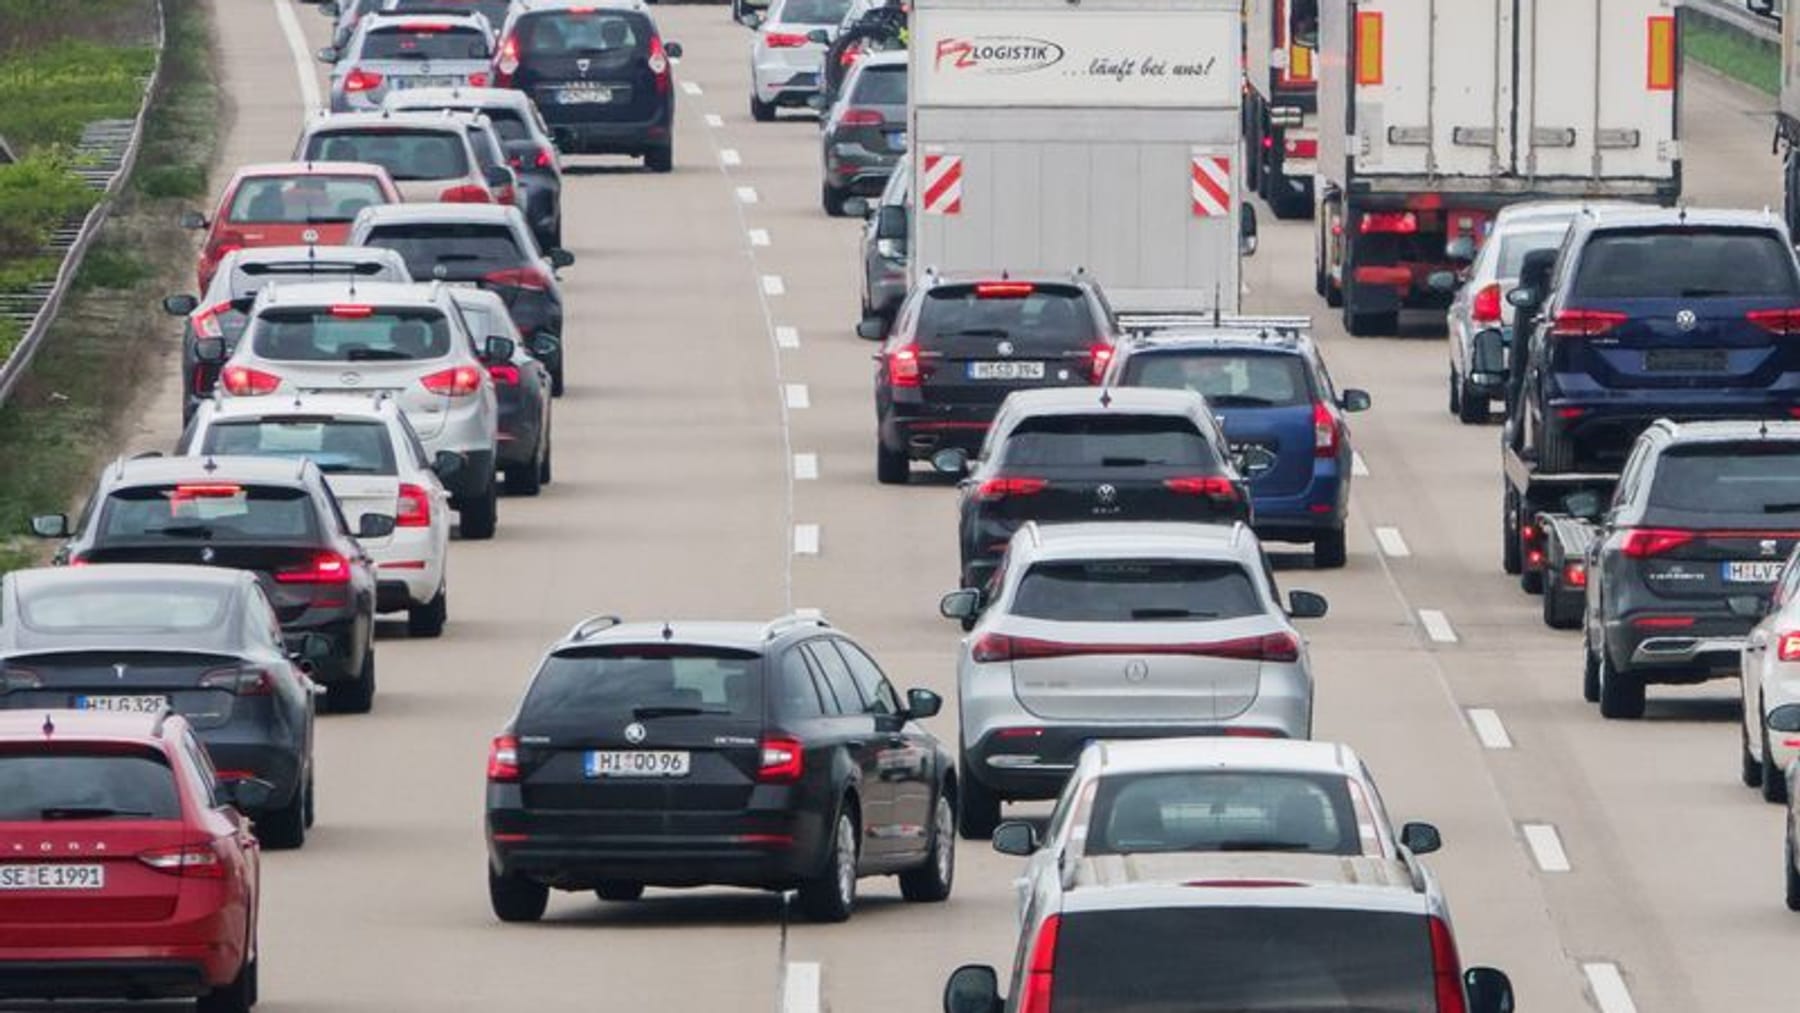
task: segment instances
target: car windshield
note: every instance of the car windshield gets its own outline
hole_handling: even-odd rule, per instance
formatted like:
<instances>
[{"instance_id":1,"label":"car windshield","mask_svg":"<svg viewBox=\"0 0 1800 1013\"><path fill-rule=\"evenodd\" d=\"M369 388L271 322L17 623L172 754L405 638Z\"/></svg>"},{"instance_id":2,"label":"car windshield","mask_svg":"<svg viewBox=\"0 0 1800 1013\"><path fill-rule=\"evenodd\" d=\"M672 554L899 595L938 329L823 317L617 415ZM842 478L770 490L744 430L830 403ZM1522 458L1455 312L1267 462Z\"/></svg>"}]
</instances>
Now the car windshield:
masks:
<instances>
[{"instance_id":1,"label":"car windshield","mask_svg":"<svg viewBox=\"0 0 1800 1013\"><path fill-rule=\"evenodd\" d=\"M1794 255L1776 232L1760 229L1686 228L1603 231L1591 237L1581 252L1572 298L1592 300L1647 298L1758 297L1800 299L1800 277L1795 268Z\"/></svg>"},{"instance_id":2,"label":"car windshield","mask_svg":"<svg viewBox=\"0 0 1800 1013\"><path fill-rule=\"evenodd\" d=\"M488 34L475 27L423 20L398 25L373 28L365 37L359 58L365 61L428 61L485 60L490 56Z\"/></svg>"},{"instance_id":3,"label":"car windshield","mask_svg":"<svg viewBox=\"0 0 1800 1013\"><path fill-rule=\"evenodd\" d=\"M1139 622L1231 619L1264 614L1267 610L1248 574L1233 562L1148 560L1102 560L1040 563L1033 565L1021 580L1011 608L1012 614L1035 619L1075 622Z\"/></svg>"},{"instance_id":4,"label":"car windshield","mask_svg":"<svg viewBox=\"0 0 1800 1013\"><path fill-rule=\"evenodd\" d=\"M858 76L851 98L853 104L868 105L906 106L907 101L906 75L907 67L903 64L866 67Z\"/></svg>"},{"instance_id":5,"label":"car windshield","mask_svg":"<svg viewBox=\"0 0 1800 1013\"><path fill-rule=\"evenodd\" d=\"M383 422L309 418L269 418L219 422L206 429L199 452L205 454L309 458L326 474L396 475L396 463L388 428Z\"/></svg>"},{"instance_id":6,"label":"car windshield","mask_svg":"<svg viewBox=\"0 0 1800 1013\"><path fill-rule=\"evenodd\" d=\"M232 223L267 223L308 224L349 222L364 207L388 203L377 180L364 176L301 175L290 177L258 177L242 180L228 211L227 220Z\"/></svg>"},{"instance_id":7,"label":"car windshield","mask_svg":"<svg viewBox=\"0 0 1800 1013\"><path fill-rule=\"evenodd\" d=\"M1078 287L1002 282L980 284L939 286L930 290L919 309L915 339L926 347L954 349L959 339L973 339L990 345L995 338L1035 346L1084 349L1098 337L1082 291Z\"/></svg>"},{"instance_id":8,"label":"car windshield","mask_svg":"<svg viewBox=\"0 0 1800 1013\"><path fill-rule=\"evenodd\" d=\"M1173 389L1188 389L1202 394L1213 407L1282 407L1311 404L1312 394L1304 361L1297 356L1210 349L1154 351L1129 356L1122 379L1126 385Z\"/></svg>"},{"instance_id":9,"label":"car windshield","mask_svg":"<svg viewBox=\"0 0 1800 1013\"><path fill-rule=\"evenodd\" d=\"M173 771L163 757L147 750L66 751L25 753L0 750L0 822L35 822L48 820L119 819L180 820L181 808Z\"/></svg>"},{"instance_id":10,"label":"car windshield","mask_svg":"<svg viewBox=\"0 0 1800 1013\"><path fill-rule=\"evenodd\" d=\"M520 732L574 723L589 726L597 719L647 720L662 717L710 716L761 720L761 657L753 652L693 646L623 645L597 650L559 653L548 658L530 688L519 713Z\"/></svg>"},{"instance_id":11,"label":"car windshield","mask_svg":"<svg viewBox=\"0 0 1800 1013\"><path fill-rule=\"evenodd\" d=\"M404 259L411 274L420 279L440 278L452 281L479 280L491 272L524 266L527 260L511 228L504 224L440 222L379 225L371 229L364 240L366 245L394 250Z\"/></svg>"},{"instance_id":12,"label":"car windshield","mask_svg":"<svg viewBox=\"0 0 1800 1013\"><path fill-rule=\"evenodd\" d=\"M633 13L590 8L588 9L535 13L524 19L519 36L525 55L545 57L583 56L620 57L636 52L650 33L648 23Z\"/></svg>"},{"instance_id":13,"label":"car windshield","mask_svg":"<svg viewBox=\"0 0 1800 1013\"><path fill-rule=\"evenodd\" d=\"M775 20L788 24L826 25L835 26L841 22L850 5L849 0L787 0L781 7Z\"/></svg>"},{"instance_id":14,"label":"car windshield","mask_svg":"<svg viewBox=\"0 0 1800 1013\"><path fill-rule=\"evenodd\" d=\"M370 162L384 167L396 181L440 180L459 178L470 172L466 143L456 130L412 130L400 128L320 131L309 138L303 157L310 160Z\"/></svg>"},{"instance_id":15,"label":"car windshield","mask_svg":"<svg viewBox=\"0 0 1800 1013\"><path fill-rule=\"evenodd\" d=\"M1665 451L1656 463L1648 503L1651 508L1715 514L1760 515L1800 520L1800 444L1776 441L1748 441L1740 442L1709 442L1674 446Z\"/></svg>"},{"instance_id":16,"label":"car windshield","mask_svg":"<svg viewBox=\"0 0 1800 1013\"><path fill-rule=\"evenodd\" d=\"M348 305L314 309L282 309L263 312L251 324L252 346L258 356L277 361L407 361L440 358L452 351L450 324L437 309L382 309Z\"/></svg>"},{"instance_id":17,"label":"car windshield","mask_svg":"<svg viewBox=\"0 0 1800 1013\"><path fill-rule=\"evenodd\" d=\"M1554 250L1560 246L1568 230L1566 222L1551 228L1537 228L1506 233L1501 236L1494 276L1499 279L1517 279L1522 269L1524 259L1531 253L1541 250Z\"/></svg>"},{"instance_id":18,"label":"car windshield","mask_svg":"<svg viewBox=\"0 0 1800 1013\"><path fill-rule=\"evenodd\" d=\"M1341 776L1278 771L1200 770L1109 776L1099 780L1090 812L1084 850L1088 855L1158 852L1255 851L1347 855L1365 854L1365 845L1346 780Z\"/></svg>"},{"instance_id":19,"label":"car windshield","mask_svg":"<svg viewBox=\"0 0 1800 1013\"><path fill-rule=\"evenodd\" d=\"M225 586L202 586L171 581L111 581L97 586L91 582L35 589L18 597L22 624L41 632L100 631L121 630L163 632L211 630L224 621L234 590Z\"/></svg>"},{"instance_id":20,"label":"car windshield","mask_svg":"<svg viewBox=\"0 0 1800 1013\"><path fill-rule=\"evenodd\" d=\"M1219 463L1210 445L1189 419L1175 415L1050 415L1025 419L1007 435L999 460L1008 469L1040 467L1102 468L1119 467L1191 467L1210 473L1216 471Z\"/></svg>"},{"instance_id":21,"label":"car windshield","mask_svg":"<svg viewBox=\"0 0 1800 1013\"><path fill-rule=\"evenodd\" d=\"M99 527L100 541L177 540L207 542L316 541L313 504L305 490L286 487L250 486L222 481L134 487L111 493L103 506Z\"/></svg>"},{"instance_id":22,"label":"car windshield","mask_svg":"<svg viewBox=\"0 0 1800 1013\"><path fill-rule=\"evenodd\" d=\"M1058 1013L1415 1013L1438 1009L1429 933L1424 915L1367 910L1260 905L1251 907L1201 906L1065 913L1059 931L1051 1006Z\"/></svg>"}]
</instances>

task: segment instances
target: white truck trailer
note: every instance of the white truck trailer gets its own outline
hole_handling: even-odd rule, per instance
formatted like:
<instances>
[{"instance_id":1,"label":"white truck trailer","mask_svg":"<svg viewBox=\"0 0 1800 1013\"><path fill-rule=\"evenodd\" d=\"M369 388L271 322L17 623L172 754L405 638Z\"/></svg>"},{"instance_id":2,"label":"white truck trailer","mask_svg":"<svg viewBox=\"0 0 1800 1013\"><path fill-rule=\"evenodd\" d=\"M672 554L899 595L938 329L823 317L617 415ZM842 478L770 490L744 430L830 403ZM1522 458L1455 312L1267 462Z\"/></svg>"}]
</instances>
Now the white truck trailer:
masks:
<instances>
[{"instance_id":1,"label":"white truck trailer","mask_svg":"<svg viewBox=\"0 0 1800 1013\"><path fill-rule=\"evenodd\" d=\"M1427 283L1432 273L1466 266L1500 206L1531 198L1619 198L1672 203L1680 194L1681 168L1678 122L1680 74L1677 18L1673 0L1319 0L1316 285L1332 306L1340 306L1352 334L1392 333L1401 308L1445 306L1450 297Z\"/></svg>"},{"instance_id":2,"label":"white truck trailer","mask_svg":"<svg viewBox=\"0 0 1800 1013\"><path fill-rule=\"evenodd\" d=\"M1776 120L1776 147L1784 160L1784 218L1791 234L1800 236L1800 47L1800 17L1781 17L1781 35L1780 50L1782 54L1781 84ZM1773 3L1764 10L1752 1L1751 9L1772 16L1780 16L1781 6Z\"/></svg>"}]
</instances>

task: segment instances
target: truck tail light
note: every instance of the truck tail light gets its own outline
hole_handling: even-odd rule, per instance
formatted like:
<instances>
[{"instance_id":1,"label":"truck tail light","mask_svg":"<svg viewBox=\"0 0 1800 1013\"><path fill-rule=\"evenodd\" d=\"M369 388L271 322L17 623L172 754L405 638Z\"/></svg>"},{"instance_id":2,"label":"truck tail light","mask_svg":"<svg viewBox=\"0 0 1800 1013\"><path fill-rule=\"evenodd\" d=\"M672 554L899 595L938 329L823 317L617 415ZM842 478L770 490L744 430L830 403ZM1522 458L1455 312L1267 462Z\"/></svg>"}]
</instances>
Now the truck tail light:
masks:
<instances>
[{"instance_id":1,"label":"truck tail light","mask_svg":"<svg viewBox=\"0 0 1800 1013\"><path fill-rule=\"evenodd\" d=\"M1497 284L1490 284L1481 288L1472 299L1470 315L1473 322L1480 324L1499 324L1502 320L1502 301L1501 286Z\"/></svg>"},{"instance_id":2,"label":"truck tail light","mask_svg":"<svg viewBox=\"0 0 1800 1013\"><path fill-rule=\"evenodd\" d=\"M1417 215L1409 211L1400 212L1373 212L1365 214L1361 217L1358 228L1362 234L1394 234L1407 235L1416 234L1419 230L1419 223Z\"/></svg>"},{"instance_id":3,"label":"truck tail light","mask_svg":"<svg viewBox=\"0 0 1800 1013\"><path fill-rule=\"evenodd\" d=\"M895 349L887 354L886 359L889 384L894 387L904 387L915 388L920 387L922 379L918 348L916 344L908 344Z\"/></svg>"},{"instance_id":4,"label":"truck tail light","mask_svg":"<svg viewBox=\"0 0 1800 1013\"><path fill-rule=\"evenodd\" d=\"M1551 335L1559 337L1593 337L1603 335L1627 322L1628 316L1621 312L1575 309L1559 311L1552 323Z\"/></svg>"}]
</instances>

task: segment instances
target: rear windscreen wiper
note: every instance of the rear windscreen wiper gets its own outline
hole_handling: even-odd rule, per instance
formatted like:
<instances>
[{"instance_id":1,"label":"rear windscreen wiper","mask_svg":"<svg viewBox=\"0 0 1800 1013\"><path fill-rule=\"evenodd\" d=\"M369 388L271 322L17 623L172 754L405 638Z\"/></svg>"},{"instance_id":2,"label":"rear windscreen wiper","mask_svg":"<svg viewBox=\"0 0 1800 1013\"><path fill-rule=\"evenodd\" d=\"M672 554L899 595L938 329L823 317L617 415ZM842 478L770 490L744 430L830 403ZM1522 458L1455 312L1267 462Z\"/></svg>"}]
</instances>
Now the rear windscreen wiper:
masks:
<instances>
[{"instance_id":1,"label":"rear windscreen wiper","mask_svg":"<svg viewBox=\"0 0 1800 1013\"><path fill-rule=\"evenodd\" d=\"M1276 401L1270 399L1248 395L1205 395L1207 403L1218 406L1255 407L1273 407L1277 405Z\"/></svg>"},{"instance_id":2,"label":"rear windscreen wiper","mask_svg":"<svg viewBox=\"0 0 1800 1013\"><path fill-rule=\"evenodd\" d=\"M1763 504L1762 512L1766 514L1772 514L1800 512L1800 502L1780 502Z\"/></svg>"},{"instance_id":3,"label":"rear windscreen wiper","mask_svg":"<svg viewBox=\"0 0 1800 1013\"><path fill-rule=\"evenodd\" d=\"M1188 618L1202 618L1207 619L1218 618L1219 613L1215 611L1192 610L1177 608L1139 608L1131 610L1130 615L1133 620L1177 619Z\"/></svg>"},{"instance_id":4,"label":"rear windscreen wiper","mask_svg":"<svg viewBox=\"0 0 1800 1013\"><path fill-rule=\"evenodd\" d=\"M147 818L154 815L148 811L120 809L100 806L59 806L40 809L39 817L44 820L96 819L122 817Z\"/></svg>"},{"instance_id":5,"label":"rear windscreen wiper","mask_svg":"<svg viewBox=\"0 0 1800 1013\"><path fill-rule=\"evenodd\" d=\"M666 705L664 706L640 706L633 709L633 716L639 720L663 717L712 715L732 713L727 709L702 707L687 705Z\"/></svg>"},{"instance_id":6,"label":"rear windscreen wiper","mask_svg":"<svg viewBox=\"0 0 1800 1013\"><path fill-rule=\"evenodd\" d=\"M1108 456L1102 458L1100 463L1102 467L1143 467L1162 464L1163 462L1140 457Z\"/></svg>"},{"instance_id":7,"label":"rear windscreen wiper","mask_svg":"<svg viewBox=\"0 0 1800 1013\"><path fill-rule=\"evenodd\" d=\"M213 535L213 529L205 525L188 524L190 525L172 525L147 532L152 535L164 535L173 537L210 539Z\"/></svg>"},{"instance_id":8,"label":"rear windscreen wiper","mask_svg":"<svg viewBox=\"0 0 1800 1013\"><path fill-rule=\"evenodd\" d=\"M409 361L416 358L407 353L391 349L357 348L351 348L346 351L345 356L348 361Z\"/></svg>"},{"instance_id":9,"label":"rear windscreen wiper","mask_svg":"<svg viewBox=\"0 0 1800 1013\"><path fill-rule=\"evenodd\" d=\"M1249 852L1266 851L1301 852L1312 850L1312 844L1305 842L1260 840L1262 839L1253 839L1249 840L1229 840L1221 842L1216 846L1218 851L1245 851Z\"/></svg>"},{"instance_id":10,"label":"rear windscreen wiper","mask_svg":"<svg viewBox=\"0 0 1800 1013\"><path fill-rule=\"evenodd\" d=\"M1008 338L1011 332L1003 328L986 327L984 328L970 328L940 332L937 336L942 337L979 337Z\"/></svg>"}]
</instances>

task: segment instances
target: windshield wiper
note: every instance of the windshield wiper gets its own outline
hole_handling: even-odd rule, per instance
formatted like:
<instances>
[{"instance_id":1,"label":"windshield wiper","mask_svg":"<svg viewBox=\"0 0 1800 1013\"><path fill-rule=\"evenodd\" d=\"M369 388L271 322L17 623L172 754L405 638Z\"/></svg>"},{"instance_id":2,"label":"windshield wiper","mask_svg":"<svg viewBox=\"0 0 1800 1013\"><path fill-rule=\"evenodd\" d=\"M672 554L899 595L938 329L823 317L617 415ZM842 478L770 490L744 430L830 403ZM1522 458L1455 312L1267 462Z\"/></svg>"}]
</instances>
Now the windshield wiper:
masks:
<instances>
[{"instance_id":1,"label":"windshield wiper","mask_svg":"<svg viewBox=\"0 0 1800 1013\"><path fill-rule=\"evenodd\" d=\"M59 806L40 809L39 819L49 820L97 819L119 817L147 818L154 815L148 811L119 809L101 806Z\"/></svg>"},{"instance_id":2,"label":"windshield wiper","mask_svg":"<svg viewBox=\"0 0 1800 1013\"><path fill-rule=\"evenodd\" d=\"M1215 611L1195 610L1167 607L1151 607L1131 609L1130 616L1133 620L1176 619L1189 618L1218 618L1219 613Z\"/></svg>"},{"instance_id":3,"label":"windshield wiper","mask_svg":"<svg viewBox=\"0 0 1800 1013\"><path fill-rule=\"evenodd\" d=\"M701 707L689 705L653 705L634 707L633 712L634 717L640 720L663 717L712 715L732 713L729 709Z\"/></svg>"},{"instance_id":4,"label":"windshield wiper","mask_svg":"<svg viewBox=\"0 0 1800 1013\"><path fill-rule=\"evenodd\" d=\"M1800 512L1800 502L1779 502L1763 504L1762 512L1767 514Z\"/></svg>"},{"instance_id":5,"label":"windshield wiper","mask_svg":"<svg viewBox=\"0 0 1800 1013\"><path fill-rule=\"evenodd\" d=\"M1100 466L1105 467L1145 467L1153 465L1161 465L1167 462L1140 457L1106 456L1101 459Z\"/></svg>"},{"instance_id":6,"label":"windshield wiper","mask_svg":"<svg viewBox=\"0 0 1800 1013\"><path fill-rule=\"evenodd\" d=\"M351 348L346 351L345 356L348 361L412 361L415 357L407 353L393 349Z\"/></svg>"},{"instance_id":7,"label":"windshield wiper","mask_svg":"<svg viewBox=\"0 0 1800 1013\"><path fill-rule=\"evenodd\" d=\"M458 262L473 261L482 259L480 255L460 252L443 252L435 255L435 262Z\"/></svg>"},{"instance_id":8,"label":"windshield wiper","mask_svg":"<svg viewBox=\"0 0 1800 1013\"><path fill-rule=\"evenodd\" d=\"M1312 845L1306 842L1286 841L1276 841L1257 839L1249 840L1229 840L1218 843L1215 848L1220 851L1279 851L1288 852L1312 850Z\"/></svg>"},{"instance_id":9,"label":"windshield wiper","mask_svg":"<svg viewBox=\"0 0 1800 1013\"><path fill-rule=\"evenodd\" d=\"M147 532L147 534L186 538L188 537L210 539L213 535L213 529L207 525L191 524L187 525L172 525Z\"/></svg>"}]
</instances>

